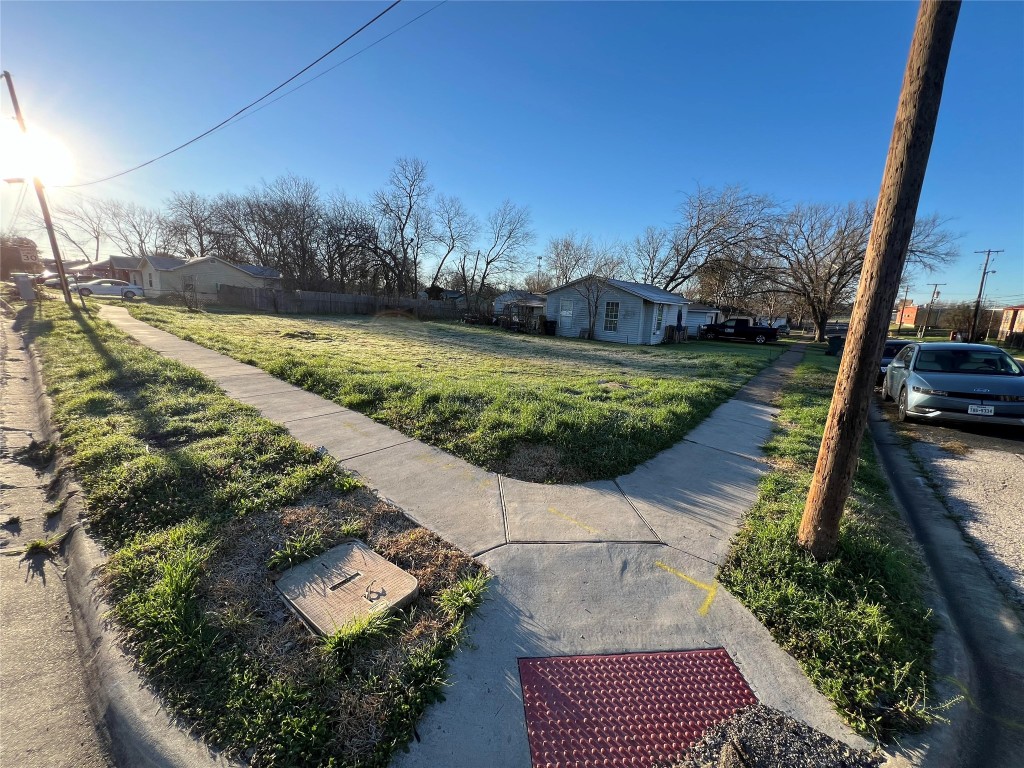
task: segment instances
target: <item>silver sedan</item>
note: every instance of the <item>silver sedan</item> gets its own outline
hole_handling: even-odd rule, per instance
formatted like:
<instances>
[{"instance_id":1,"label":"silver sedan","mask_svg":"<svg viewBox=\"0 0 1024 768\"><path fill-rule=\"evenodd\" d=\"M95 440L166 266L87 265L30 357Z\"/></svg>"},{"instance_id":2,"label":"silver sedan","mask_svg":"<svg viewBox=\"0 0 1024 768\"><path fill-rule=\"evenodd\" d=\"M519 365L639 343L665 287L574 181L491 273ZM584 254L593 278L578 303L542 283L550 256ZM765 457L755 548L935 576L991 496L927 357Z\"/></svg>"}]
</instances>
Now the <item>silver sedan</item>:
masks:
<instances>
[{"instance_id":1,"label":"silver sedan","mask_svg":"<svg viewBox=\"0 0 1024 768\"><path fill-rule=\"evenodd\" d=\"M989 345L940 342L909 344L888 365L882 387L883 398L897 400L899 420L940 420L1024 426L1024 367L1003 350Z\"/></svg>"},{"instance_id":2,"label":"silver sedan","mask_svg":"<svg viewBox=\"0 0 1024 768\"><path fill-rule=\"evenodd\" d=\"M122 280L110 279L98 279L89 282L79 283L75 286L80 294L85 297L92 295L103 296L118 296L124 299L132 299L136 297L145 295L142 287Z\"/></svg>"}]
</instances>

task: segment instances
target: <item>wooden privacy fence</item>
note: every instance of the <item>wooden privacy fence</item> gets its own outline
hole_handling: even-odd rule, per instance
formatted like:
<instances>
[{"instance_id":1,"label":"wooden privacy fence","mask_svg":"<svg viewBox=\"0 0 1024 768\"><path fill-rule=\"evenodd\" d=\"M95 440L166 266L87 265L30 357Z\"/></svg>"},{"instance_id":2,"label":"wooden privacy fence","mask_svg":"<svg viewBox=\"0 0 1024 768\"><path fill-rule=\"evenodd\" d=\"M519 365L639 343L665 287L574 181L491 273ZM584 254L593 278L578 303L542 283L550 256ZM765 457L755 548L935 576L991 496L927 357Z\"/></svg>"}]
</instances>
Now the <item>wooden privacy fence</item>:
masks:
<instances>
[{"instance_id":1,"label":"wooden privacy fence","mask_svg":"<svg viewBox=\"0 0 1024 768\"><path fill-rule=\"evenodd\" d=\"M217 291L218 303L225 306L287 314L341 314L374 315L391 311L406 312L423 319L462 319L466 310L448 302L402 297L385 297L312 291L291 291L233 286L220 284Z\"/></svg>"}]
</instances>

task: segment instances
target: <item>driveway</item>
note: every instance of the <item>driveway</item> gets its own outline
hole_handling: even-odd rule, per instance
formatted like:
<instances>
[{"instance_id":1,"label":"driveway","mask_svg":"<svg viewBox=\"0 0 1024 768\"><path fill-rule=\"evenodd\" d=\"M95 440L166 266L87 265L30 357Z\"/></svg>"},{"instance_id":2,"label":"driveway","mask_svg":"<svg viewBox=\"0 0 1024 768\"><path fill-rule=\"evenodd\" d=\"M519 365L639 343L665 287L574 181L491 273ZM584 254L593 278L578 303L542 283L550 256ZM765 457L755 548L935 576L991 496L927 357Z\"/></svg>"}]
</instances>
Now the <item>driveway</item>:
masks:
<instances>
[{"instance_id":1,"label":"driveway","mask_svg":"<svg viewBox=\"0 0 1024 768\"><path fill-rule=\"evenodd\" d=\"M1024 614L1024 512L1020 506L1024 486L1024 429L989 425L942 425L931 423L909 422L897 425L897 432L910 442L910 448L940 498L989 572L1015 606ZM896 422L896 409L894 403L883 403L883 413L888 420Z\"/></svg>"}]
</instances>

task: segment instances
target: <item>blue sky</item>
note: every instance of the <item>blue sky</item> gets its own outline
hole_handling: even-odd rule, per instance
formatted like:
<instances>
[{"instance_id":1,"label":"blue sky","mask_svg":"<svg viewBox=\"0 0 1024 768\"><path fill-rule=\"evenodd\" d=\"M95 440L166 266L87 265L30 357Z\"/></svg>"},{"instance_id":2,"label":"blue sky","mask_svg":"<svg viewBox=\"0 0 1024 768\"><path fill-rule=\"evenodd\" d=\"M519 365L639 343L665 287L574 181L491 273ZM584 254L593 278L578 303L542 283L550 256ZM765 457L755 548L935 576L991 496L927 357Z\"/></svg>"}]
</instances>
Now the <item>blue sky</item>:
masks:
<instances>
[{"instance_id":1,"label":"blue sky","mask_svg":"<svg viewBox=\"0 0 1024 768\"><path fill-rule=\"evenodd\" d=\"M428 162L432 182L482 215L507 197L531 208L541 250L549 237L574 229L605 240L630 238L648 224L669 225L683 193L702 185L740 184L787 202L842 202L876 198L917 8L915 3L456 2L451 1L296 93L197 144L140 172L78 192L157 205L173 190L236 191L289 171L362 198L382 185L396 156L417 156ZM3 2L0 66L12 72L24 110L33 123L60 137L76 160L76 183L111 174L161 153L213 125L313 60L383 8L383 3ZM912 297L927 299L925 281L946 282L943 299L974 299L984 248L1001 249L987 295L1024 304L1024 3L966 2L961 12L920 211L952 217L965 255L955 267L916 280ZM436 5L408 0L309 74L336 62ZM15 204L16 189L1 192L5 227ZM12 114L5 94L2 115Z\"/></svg>"}]
</instances>

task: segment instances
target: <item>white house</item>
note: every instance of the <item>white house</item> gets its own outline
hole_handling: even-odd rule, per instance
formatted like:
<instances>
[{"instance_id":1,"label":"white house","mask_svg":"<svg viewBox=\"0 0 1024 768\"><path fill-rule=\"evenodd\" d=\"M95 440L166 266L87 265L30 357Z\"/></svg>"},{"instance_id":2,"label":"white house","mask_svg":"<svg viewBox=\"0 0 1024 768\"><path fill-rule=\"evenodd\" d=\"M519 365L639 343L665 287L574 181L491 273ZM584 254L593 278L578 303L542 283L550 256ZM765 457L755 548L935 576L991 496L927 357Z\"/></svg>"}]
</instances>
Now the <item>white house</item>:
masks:
<instances>
[{"instance_id":1,"label":"white house","mask_svg":"<svg viewBox=\"0 0 1024 768\"><path fill-rule=\"evenodd\" d=\"M589 330L592 311L594 315L594 338L603 341L646 345L659 343L663 340L666 326L686 323L688 299L651 285L635 283L590 275L547 292L546 316L550 320L557 319L557 335L577 337Z\"/></svg>"},{"instance_id":2,"label":"white house","mask_svg":"<svg viewBox=\"0 0 1024 768\"><path fill-rule=\"evenodd\" d=\"M146 295L156 297L175 294L192 289L206 302L216 301L219 285L225 285L253 288L280 288L281 275L276 270L249 264L233 263L213 256L187 260L167 256L144 256L139 266Z\"/></svg>"}]
</instances>

